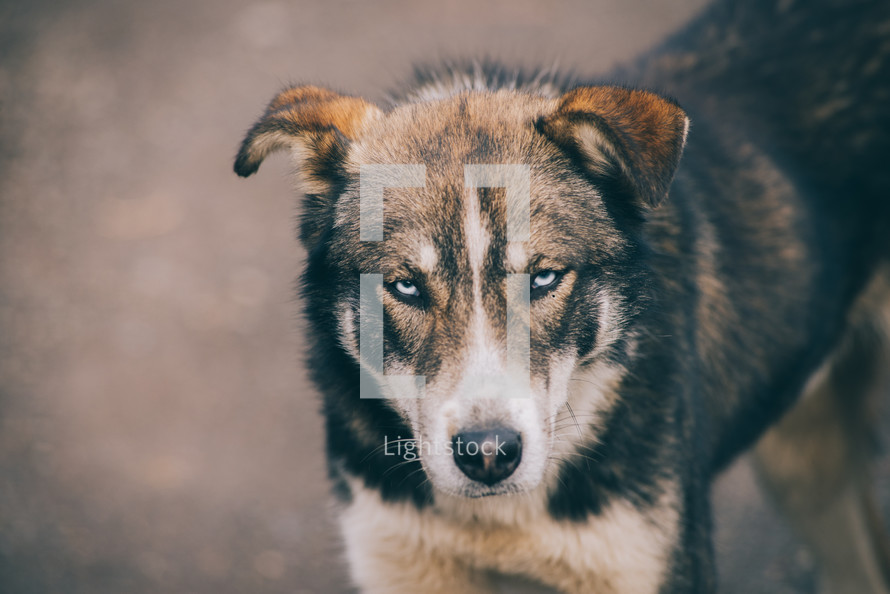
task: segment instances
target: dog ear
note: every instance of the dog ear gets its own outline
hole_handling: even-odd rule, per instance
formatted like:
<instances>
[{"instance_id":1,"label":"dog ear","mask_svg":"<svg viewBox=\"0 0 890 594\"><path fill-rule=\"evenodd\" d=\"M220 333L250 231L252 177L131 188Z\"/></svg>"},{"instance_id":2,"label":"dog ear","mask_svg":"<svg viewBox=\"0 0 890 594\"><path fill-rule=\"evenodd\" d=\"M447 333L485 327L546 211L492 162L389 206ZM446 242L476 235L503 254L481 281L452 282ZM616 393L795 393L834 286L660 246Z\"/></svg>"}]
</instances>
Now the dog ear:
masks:
<instances>
[{"instance_id":1,"label":"dog ear","mask_svg":"<svg viewBox=\"0 0 890 594\"><path fill-rule=\"evenodd\" d=\"M559 145L579 153L585 165L596 174L606 174L618 167L618 171L644 205L654 208L666 196L684 146L690 121L683 110L674 102L650 92L616 87L580 87L564 93L555 112L539 121L539 129Z\"/></svg>"},{"instance_id":2,"label":"dog ear","mask_svg":"<svg viewBox=\"0 0 890 594\"><path fill-rule=\"evenodd\" d=\"M242 143L234 164L234 170L239 176L246 177L256 172L263 160L270 154L281 149L290 149L302 160L300 173L305 182L310 182L309 191L322 193L331 180L332 168L344 154L349 142L358 139L370 123L382 115L382 110L360 98L341 95L329 90L312 86L299 86L285 89L273 99L262 116L250 129Z\"/></svg>"}]
</instances>

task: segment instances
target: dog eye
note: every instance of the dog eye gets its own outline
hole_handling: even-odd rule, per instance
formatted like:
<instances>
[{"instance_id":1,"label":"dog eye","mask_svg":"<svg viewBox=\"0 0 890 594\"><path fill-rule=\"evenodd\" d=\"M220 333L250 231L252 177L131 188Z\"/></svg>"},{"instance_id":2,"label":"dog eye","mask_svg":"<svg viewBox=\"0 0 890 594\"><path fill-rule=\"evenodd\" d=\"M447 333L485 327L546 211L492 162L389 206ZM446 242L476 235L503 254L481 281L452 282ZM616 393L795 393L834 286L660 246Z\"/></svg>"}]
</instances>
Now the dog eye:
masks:
<instances>
[{"instance_id":1,"label":"dog eye","mask_svg":"<svg viewBox=\"0 0 890 594\"><path fill-rule=\"evenodd\" d=\"M421 294L417 286L409 280L401 280L394 283L393 285L395 289L400 295L411 298L417 298L421 296Z\"/></svg>"},{"instance_id":2,"label":"dog eye","mask_svg":"<svg viewBox=\"0 0 890 594\"><path fill-rule=\"evenodd\" d=\"M533 277L532 276L531 289L534 290L543 289L555 286L560 277L559 273L553 270L545 270L538 273Z\"/></svg>"}]
</instances>

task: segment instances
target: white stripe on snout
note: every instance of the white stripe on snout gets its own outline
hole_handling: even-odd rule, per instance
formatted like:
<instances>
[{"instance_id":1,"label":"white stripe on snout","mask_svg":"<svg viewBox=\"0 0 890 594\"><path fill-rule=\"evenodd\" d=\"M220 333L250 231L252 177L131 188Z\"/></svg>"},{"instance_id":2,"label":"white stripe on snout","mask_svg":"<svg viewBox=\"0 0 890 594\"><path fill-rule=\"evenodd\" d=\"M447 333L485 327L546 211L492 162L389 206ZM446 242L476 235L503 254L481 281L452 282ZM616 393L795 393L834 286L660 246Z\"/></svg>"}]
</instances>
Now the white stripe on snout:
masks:
<instances>
[{"instance_id":1,"label":"white stripe on snout","mask_svg":"<svg viewBox=\"0 0 890 594\"><path fill-rule=\"evenodd\" d=\"M476 188L468 188L464 226L469 262L472 274L473 308L469 330L470 334L469 348L467 352L466 371L469 376L498 373L502 366L501 355L498 350L484 308L482 296L482 271L487 251L490 244L490 236L481 218L481 206Z\"/></svg>"},{"instance_id":2,"label":"white stripe on snout","mask_svg":"<svg viewBox=\"0 0 890 594\"><path fill-rule=\"evenodd\" d=\"M490 241L490 236L481 219L481 206L476 188L468 188L465 216L465 225L464 229L469 256L469 260L473 275L474 291L479 287L481 276L481 271Z\"/></svg>"}]
</instances>

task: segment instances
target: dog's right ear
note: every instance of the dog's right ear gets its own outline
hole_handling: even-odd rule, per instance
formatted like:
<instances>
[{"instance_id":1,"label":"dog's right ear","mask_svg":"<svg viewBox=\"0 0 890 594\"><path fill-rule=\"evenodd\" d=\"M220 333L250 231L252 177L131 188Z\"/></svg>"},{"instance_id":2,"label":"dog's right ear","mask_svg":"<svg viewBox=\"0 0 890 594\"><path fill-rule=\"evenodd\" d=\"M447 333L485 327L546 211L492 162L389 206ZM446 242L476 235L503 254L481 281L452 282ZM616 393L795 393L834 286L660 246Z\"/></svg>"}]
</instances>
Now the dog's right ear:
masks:
<instances>
[{"instance_id":1,"label":"dog's right ear","mask_svg":"<svg viewBox=\"0 0 890 594\"><path fill-rule=\"evenodd\" d=\"M290 149L300 161L299 172L304 182L309 183L308 191L322 194L331 181L332 169L344 156L349 143L359 138L371 123L382 115L382 110L360 98L345 96L326 89L312 86L300 86L285 89L273 99L260 119L251 127L242 143L234 164L234 170L239 176L246 177L256 172L265 157L280 149Z\"/></svg>"},{"instance_id":2,"label":"dog's right ear","mask_svg":"<svg viewBox=\"0 0 890 594\"><path fill-rule=\"evenodd\" d=\"M689 120L684 111L673 101L650 92L609 86L578 87L567 92L560 98L556 111L538 122L539 129L559 145L578 152L589 170L599 173L615 167L644 207L656 207L666 196L683 151L689 126Z\"/></svg>"}]
</instances>

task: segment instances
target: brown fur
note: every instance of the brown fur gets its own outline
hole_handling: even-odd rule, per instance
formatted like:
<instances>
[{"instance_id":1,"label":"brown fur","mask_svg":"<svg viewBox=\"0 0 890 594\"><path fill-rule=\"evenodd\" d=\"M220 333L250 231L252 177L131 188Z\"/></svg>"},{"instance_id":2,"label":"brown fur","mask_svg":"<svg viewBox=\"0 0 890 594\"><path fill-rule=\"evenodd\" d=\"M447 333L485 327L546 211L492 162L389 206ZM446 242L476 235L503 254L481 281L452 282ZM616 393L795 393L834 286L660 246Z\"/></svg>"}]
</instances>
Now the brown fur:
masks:
<instances>
[{"instance_id":1,"label":"brown fur","mask_svg":"<svg viewBox=\"0 0 890 594\"><path fill-rule=\"evenodd\" d=\"M369 120L381 115L379 108L359 98L343 96L329 90L313 86L302 86L285 89L271 101L263 116L249 132L242 145L236 160L236 171L241 175L249 175L257 170L261 162L269 153L282 148L292 148L297 144L310 144L318 160L329 158L337 150L336 136L341 135L349 140L356 140Z\"/></svg>"},{"instance_id":2,"label":"brown fur","mask_svg":"<svg viewBox=\"0 0 890 594\"><path fill-rule=\"evenodd\" d=\"M579 87L564 94L555 113L544 120L543 127L560 144L578 143L591 159L602 158L598 151L616 152L622 166L628 169L635 188L646 204L654 207L664 198L682 153L689 121L682 109L674 103L653 93L616 87ZM595 128L607 143L596 142L593 147L582 132L588 126Z\"/></svg>"}]
</instances>

